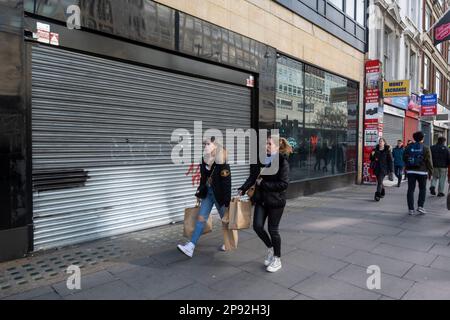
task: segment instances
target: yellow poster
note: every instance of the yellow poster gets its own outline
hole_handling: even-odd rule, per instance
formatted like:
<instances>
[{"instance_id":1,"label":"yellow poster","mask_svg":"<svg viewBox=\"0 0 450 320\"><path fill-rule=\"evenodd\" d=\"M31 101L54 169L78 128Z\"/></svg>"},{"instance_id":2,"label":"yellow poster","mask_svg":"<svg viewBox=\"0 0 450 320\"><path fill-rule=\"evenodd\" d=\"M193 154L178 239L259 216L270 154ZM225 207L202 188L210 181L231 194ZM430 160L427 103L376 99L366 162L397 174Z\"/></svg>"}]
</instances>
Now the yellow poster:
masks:
<instances>
[{"instance_id":1,"label":"yellow poster","mask_svg":"<svg viewBox=\"0 0 450 320\"><path fill-rule=\"evenodd\" d=\"M410 81L408 80L398 80L396 81L385 81L383 84L383 97L402 97L409 96L410 94Z\"/></svg>"}]
</instances>

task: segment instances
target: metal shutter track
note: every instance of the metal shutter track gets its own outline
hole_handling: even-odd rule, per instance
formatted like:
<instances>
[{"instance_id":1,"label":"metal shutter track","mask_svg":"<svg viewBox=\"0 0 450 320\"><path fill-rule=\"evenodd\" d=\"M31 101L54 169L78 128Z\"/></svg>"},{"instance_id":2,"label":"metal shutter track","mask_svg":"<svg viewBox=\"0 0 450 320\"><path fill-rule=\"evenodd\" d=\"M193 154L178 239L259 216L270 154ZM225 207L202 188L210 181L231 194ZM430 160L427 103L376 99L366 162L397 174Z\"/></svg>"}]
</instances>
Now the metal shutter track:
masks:
<instances>
[{"instance_id":1,"label":"metal shutter track","mask_svg":"<svg viewBox=\"0 0 450 320\"><path fill-rule=\"evenodd\" d=\"M203 120L203 129L250 128L250 90L246 88L167 72L43 46L34 46L32 52L32 94L33 184L38 185L35 176L42 171L51 176L52 172L76 170L86 172L88 178L82 186L41 191L36 189L33 194L35 250L57 247L138 230L182 220L185 207L193 205L195 188L190 177L186 175L189 165L172 165L170 158L173 145L169 143L172 131L177 128L184 128L193 133L193 121ZM248 166L232 166L232 179L234 188L238 187L248 175Z\"/></svg>"}]
</instances>

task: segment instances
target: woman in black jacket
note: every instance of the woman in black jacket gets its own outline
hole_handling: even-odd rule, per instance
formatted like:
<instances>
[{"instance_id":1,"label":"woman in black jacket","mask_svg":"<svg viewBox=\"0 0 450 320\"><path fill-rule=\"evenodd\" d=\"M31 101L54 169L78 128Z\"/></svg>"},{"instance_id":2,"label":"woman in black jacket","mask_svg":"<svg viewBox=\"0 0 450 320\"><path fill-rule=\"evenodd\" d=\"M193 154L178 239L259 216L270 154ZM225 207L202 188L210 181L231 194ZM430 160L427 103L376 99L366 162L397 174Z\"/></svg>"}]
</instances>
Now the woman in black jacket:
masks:
<instances>
[{"instance_id":1,"label":"woman in black jacket","mask_svg":"<svg viewBox=\"0 0 450 320\"><path fill-rule=\"evenodd\" d=\"M385 189L383 183L384 179L388 174L390 180L393 180L393 173L394 169L393 162L393 158L390 146L386 142L385 138L380 138L379 143L372 152L370 158L371 162L371 166L377 179L377 190L375 194L375 201L378 201L385 196Z\"/></svg>"},{"instance_id":2,"label":"woman in black jacket","mask_svg":"<svg viewBox=\"0 0 450 320\"><path fill-rule=\"evenodd\" d=\"M248 179L239 189L239 195L243 194L255 184L255 190L252 201L255 205L253 228L262 241L266 244L268 251L264 264L269 272L275 272L282 268L280 257L281 255L281 238L279 232L279 225L286 203L286 192L289 182L289 164L287 158L292 153L292 149L287 140L283 138L279 139L279 144L274 143L276 137L269 137L267 141L267 156L264 166L254 165L251 168L251 173ZM269 168L278 161L278 170L274 173ZM269 235L264 229L264 225L267 218L268 222L268 227Z\"/></svg>"},{"instance_id":3,"label":"woman in black jacket","mask_svg":"<svg viewBox=\"0 0 450 320\"><path fill-rule=\"evenodd\" d=\"M201 175L200 184L196 193L196 197L201 200L200 208L196 225L190 241L183 245L178 245L178 249L189 257L193 256L195 247L203 231L205 224L208 219L214 205L218 211L222 219L231 201L231 172L229 164L226 164L227 152L221 145L217 143L214 136L205 141L205 146L204 157L200 166ZM224 250L223 245L221 250Z\"/></svg>"}]
</instances>

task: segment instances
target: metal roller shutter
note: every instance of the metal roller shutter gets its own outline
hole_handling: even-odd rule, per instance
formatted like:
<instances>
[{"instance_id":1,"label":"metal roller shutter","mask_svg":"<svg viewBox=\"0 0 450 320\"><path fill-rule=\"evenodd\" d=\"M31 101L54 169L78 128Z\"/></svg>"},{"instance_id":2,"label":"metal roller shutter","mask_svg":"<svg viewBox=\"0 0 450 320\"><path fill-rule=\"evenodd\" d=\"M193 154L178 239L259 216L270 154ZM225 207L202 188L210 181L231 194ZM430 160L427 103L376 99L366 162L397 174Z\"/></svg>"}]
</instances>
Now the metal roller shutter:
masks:
<instances>
[{"instance_id":1,"label":"metal roller shutter","mask_svg":"<svg viewBox=\"0 0 450 320\"><path fill-rule=\"evenodd\" d=\"M383 132L383 136L389 145L393 147L397 145L397 140L403 140L403 136L404 132L403 130L404 124L404 118L395 116L385 113L384 112L384 117L383 121L384 125Z\"/></svg>"},{"instance_id":2,"label":"metal roller shutter","mask_svg":"<svg viewBox=\"0 0 450 320\"><path fill-rule=\"evenodd\" d=\"M203 129L250 128L250 89L233 85L157 70L49 47L34 46L32 50L32 106L34 240L35 250L56 247L138 230L182 220L185 207L193 205L195 188L188 165L174 165L171 161L171 152L174 145L170 143L172 131L177 128L184 128L193 133L194 120L203 120ZM238 187L248 174L248 166L232 166L232 179L234 188Z\"/></svg>"},{"instance_id":3,"label":"metal roller shutter","mask_svg":"<svg viewBox=\"0 0 450 320\"><path fill-rule=\"evenodd\" d=\"M431 124L430 123L423 121L421 121L421 130L424 134L424 144L430 146L432 143Z\"/></svg>"}]
</instances>

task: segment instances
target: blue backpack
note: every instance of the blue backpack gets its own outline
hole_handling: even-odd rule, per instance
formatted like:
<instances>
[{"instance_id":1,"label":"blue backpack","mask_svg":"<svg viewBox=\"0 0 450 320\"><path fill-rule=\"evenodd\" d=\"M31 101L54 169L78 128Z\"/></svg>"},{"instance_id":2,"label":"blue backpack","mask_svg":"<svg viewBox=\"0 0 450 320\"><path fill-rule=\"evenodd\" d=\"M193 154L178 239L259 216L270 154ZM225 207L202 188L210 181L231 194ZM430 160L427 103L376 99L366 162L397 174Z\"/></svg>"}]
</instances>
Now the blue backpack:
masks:
<instances>
[{"instance_id":1,"label":"blue backpack","mask_svg":"<svg viewBox=\"0 0 450 320\"><path fill-rule=\"evenodd\" d=\"M421 166L424 162L424 149L423 144L419 143L414 143L407 148L407 160L406 165L409 167L417 168Z\"/></svg>"}]
</instances>

